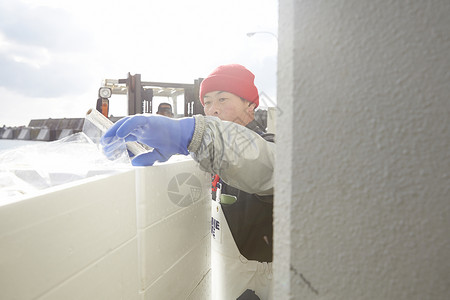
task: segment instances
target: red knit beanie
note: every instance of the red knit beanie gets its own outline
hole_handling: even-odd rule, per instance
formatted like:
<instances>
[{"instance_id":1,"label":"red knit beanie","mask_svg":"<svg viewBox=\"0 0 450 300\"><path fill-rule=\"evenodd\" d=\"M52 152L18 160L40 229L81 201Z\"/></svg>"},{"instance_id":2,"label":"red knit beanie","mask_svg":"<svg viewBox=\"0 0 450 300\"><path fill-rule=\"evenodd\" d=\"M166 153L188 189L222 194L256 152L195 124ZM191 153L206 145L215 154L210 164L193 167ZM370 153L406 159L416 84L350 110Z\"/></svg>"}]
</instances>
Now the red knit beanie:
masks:
<instances>
[{"instance_id":1,"label":"red knit beanie","mask_svg":"<svg viewBox=\"0 0 450 300\"><path fill-rule=\"evenodd\" d=\"M243 66L238 64L231 64L227 65L223 65L218 67L201 82L200 89L200 100L203 106L204 104L204 95L213 91L223 91L232 93L248 101L256 104L256 108L259 104L259 98L258 91L254 83L255 75Z\"/></svg>"}]
</instances>

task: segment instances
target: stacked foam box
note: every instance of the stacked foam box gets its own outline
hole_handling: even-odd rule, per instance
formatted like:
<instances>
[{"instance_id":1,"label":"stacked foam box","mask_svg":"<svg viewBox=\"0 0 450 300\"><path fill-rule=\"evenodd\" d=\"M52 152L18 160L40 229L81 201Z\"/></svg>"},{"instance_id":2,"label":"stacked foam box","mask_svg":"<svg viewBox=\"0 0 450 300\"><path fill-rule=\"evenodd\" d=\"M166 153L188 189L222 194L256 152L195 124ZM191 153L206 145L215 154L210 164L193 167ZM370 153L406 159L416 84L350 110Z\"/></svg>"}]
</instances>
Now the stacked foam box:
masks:
<instances>
[{"instance_id":1,"label":"stacked foam box","mask_svg":"<svg viewBox=\"0 0 450 300\"><path fill-rule=\"evenodd\" d=\"M210 223L210 175L200 171L192 161L186 161L139 169L137 174L138 222L138 227L140 278L140 294L142 300L157 299L209 299L210 261L210 237L209 233Z\"/></svg>"},{"instance_id":2,"label":"stacked foam box","mask_svg":"<svg viewBox=\"0 0 450 300\"><path fill-rule=\"evenodd\" d=\"M39 299L44 300L79 299L111 300L118 299L210 299L209 271L210 267L209 240L209 176L199 170L192 159L180 162L164 164L156 167L139 168L108 176L104 175L47 189L32 195L8 201L0 201L0 299Z\"/></svg>"},{"instance_id":3,"label":"stacked foam box","mask_svg":"<svg viewBox=\"0 0 450 300\"><path fill-rule=\"evenodd\" d=\"M3 203L0 207L0 299L137 299L137 247L134 172L128 172L96 180L85 180L78 184L70 184L48 190L12 203Z\"/></svg>"}]
</instances>

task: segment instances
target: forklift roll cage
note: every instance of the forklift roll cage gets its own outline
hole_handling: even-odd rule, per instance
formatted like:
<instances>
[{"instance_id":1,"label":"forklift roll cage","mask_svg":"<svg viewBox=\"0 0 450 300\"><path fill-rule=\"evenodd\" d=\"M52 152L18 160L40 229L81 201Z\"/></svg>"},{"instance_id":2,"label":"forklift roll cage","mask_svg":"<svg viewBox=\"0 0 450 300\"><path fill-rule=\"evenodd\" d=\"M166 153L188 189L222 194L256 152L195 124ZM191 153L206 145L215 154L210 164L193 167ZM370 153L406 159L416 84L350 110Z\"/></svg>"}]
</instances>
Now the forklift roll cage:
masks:
<instances>
[{"instance_id":1,"label":"forklift roll cage","mask_svg":"<svg viewBox=\"0 0 450 300\"><path fill-rule=\"evenodd\" d=\"M113 94L127 95L128 101L128 115L130 115L153 112L153 97L167 97L172 99L174 111L175 115L180 115L177 111L177 97L184 94L184 109L183 116L188 117L197 114L204 114L202 105L199 99L199 87L203 78L196 79L193 84L158 82L150 82L142 81L140 74L131 75L129 72L126 79L105 79L99 91L99 95L98 104L100 100L101 105L97 104L97 109L108 118L109 104L109 98L102 97L101 89L111 89L110 97Z\"/></svg>"}]
</instances>

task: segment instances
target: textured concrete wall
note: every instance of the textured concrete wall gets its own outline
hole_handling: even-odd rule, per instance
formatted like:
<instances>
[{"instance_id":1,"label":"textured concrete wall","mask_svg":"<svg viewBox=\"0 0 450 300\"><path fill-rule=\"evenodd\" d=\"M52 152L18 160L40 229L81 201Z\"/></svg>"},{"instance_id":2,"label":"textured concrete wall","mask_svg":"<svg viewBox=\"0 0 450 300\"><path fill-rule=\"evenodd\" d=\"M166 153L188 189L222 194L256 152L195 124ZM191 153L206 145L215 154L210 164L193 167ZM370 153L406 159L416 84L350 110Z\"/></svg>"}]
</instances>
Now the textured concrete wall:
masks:
<instances>
[{"instance_id":1,"label":"textured concrete wall","mask_svg":"<svg viewBox=\"0 0 450 300\"><path fill-rule=\"evenodd\" d=\"M450 1L345 0L280 0L279 23L278 103L279 107L277 129L277 169L275 219L275 299L448 299L450 292L450 16Z\"/></svg>"}]
</instances>

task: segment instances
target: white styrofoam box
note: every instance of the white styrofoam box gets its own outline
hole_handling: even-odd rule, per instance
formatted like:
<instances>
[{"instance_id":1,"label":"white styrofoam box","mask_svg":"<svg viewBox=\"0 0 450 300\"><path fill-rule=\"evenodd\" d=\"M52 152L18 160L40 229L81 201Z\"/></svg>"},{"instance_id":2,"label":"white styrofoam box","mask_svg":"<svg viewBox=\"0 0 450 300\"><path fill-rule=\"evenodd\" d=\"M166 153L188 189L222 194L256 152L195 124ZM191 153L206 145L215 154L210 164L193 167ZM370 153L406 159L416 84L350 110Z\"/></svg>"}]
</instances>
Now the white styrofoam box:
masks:
<instances>
[{"instance_id":1,"label":"white styrofoam box","mask_svg":"<svg viewBox=\"0 0 450 300\"><path fill-rule=\"evenodd\" d=\"M190 251L172 266L168 269L147 288L142 294L141 300L164 299L181 299L204 300L210 299L211 280L210 273L210 239L208 235Z\"/></svg>"},{"instance_id":2,"label":"white styrofoam box","mask_svg":"<svg viewBox=\"0 0 450 300\"><path fill-rule=\"evenodd\" d=\"M173 215L145 229L139 229L140 249L143 261L142 278L144 288L149 285L177 262L201 242L205 237L209 237L209 233L205 229L209 229L208 225L205 221L208 217L206 213L202 212L203 203L199 202Z\"/></svg>"},{"instance_id":3,"label":"white styrofoam box","mask_svg":"<svg viewBox=\"0 0 450 300\"><path fill-rule=\"evenodd\" d=\"M94 177L47 189L22 198L17 201L0 203L0 299L34 299L47 293L56 288L59 294L64 294L64 290L57 287L80 274L116 249L136 238L136 210L135 175L134 170L113 175ZM123 290L131 286L123 278L123 283L111 281L111 288L117 289L120 283L123 295L133 293ZM137 254L132 254L129 250L123 260L129 259L132 266ZM94 291L99 281L94 279L85 289ZM124 271L119 267L109 271L116 272L116 277ZM82 299L68 293L66 299Z\"/></svg>"},{"instance_id":4,"label":"white styrofoam box","mask_svg":"<svg viewBox=\"0 0 450 300\"><path fill-rule=\"evenodd\" d=\"M69 299L210 299L210 239L209 235L210 207L210 175L199 170L197 165L191 158L144 168L136 168L123 173L93 177L39 191L31 195L2 202L0 206L0 299L33 299L46 300Z\"/></svg>"},{"instance_id":5,"label":"white styrofoam box","mask_svg":"<svg viewBox=\"0 0 450 300\"><path fill-rule=\"evenodd\" d=\"M168 163L150 168L140 168L137 173L138 234L139 238L141 290L146 290L170 269L178 269L177 264L182 264L182 259L201 245L205 246L205 238L209 243L210 219L210 204L211 200L210 183L210 175L201 171L191 158L173 163ZM177 275L185 281L186 287L195 287L199 282L197 277L191 274L200 274L200 279L210 270L210 254L202 251L204 256L193 256L195 264L188 268L180 268L181 273ZM201 262L206 258L206 265ZM171 292L170 288L166 292ZM193 291L188 290L188 294Z\"/></svg>"},{"instance_id":6,"label":"white styrofoam box","mask_svg":"<svg viewBox=\"0 0 450 300\"><path fill-rule=\"evenodd\" d=\"M102 258L60 285L53 289L47 294L37 299L40 300L58 300L75 299L84 300L88 299L103 300L138 300L139 296L138 275L137 271L138 267L137 258L137 239L135 238L118 248L113 250L107 255Z\"/></svg>"},{"instance_id":7,"label":"white styrofoam box","mask_svg":"<svg viewBox=\"0 0 450 300\"><path fill-rule=\"evenodd\" d=\"M137 202L138 208L138 228L145 228L196 202L201 201L210 206L211 194L211 178L209 174L200 170L197 163L187 157L183 160L179 160L172 163L169 162L148 168L138 168L136 182L138 188L136 192L138 198Z\"/></svg>"},{"instance_id":8,"label":"white styrofoam box","mask_svg":"<svg viewBox=\"0 0 450 300\"><path fill-rule=\"evenodd\" d=\"M212 296L211 285L212 287L211 276L211 268L208 273L202 278L201 282L197 285L193 291L186 299L187 300L210 300Z\"/></svg>"}]
</instances>

